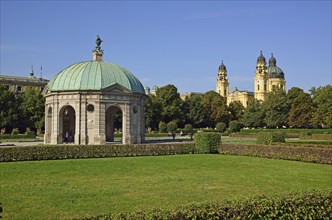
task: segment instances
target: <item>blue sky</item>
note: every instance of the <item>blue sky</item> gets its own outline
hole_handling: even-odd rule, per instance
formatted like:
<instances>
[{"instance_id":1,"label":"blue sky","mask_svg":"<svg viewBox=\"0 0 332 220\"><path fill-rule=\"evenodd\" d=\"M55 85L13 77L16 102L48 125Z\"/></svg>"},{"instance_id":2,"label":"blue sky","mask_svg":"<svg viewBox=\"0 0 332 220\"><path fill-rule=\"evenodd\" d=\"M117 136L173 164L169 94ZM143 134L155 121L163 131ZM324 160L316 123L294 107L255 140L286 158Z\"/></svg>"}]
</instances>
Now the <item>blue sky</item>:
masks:
<instances>
[{"instance_id":1,"label":"blue sky","mask_svg":"<svg viewBox=\"0 0 332 220\"><path fill-rule=\"evenodd\" d=\"M287 89L296 86L308 91L312 86L316 87L331 84L332 79L331 34L331 1L160 1L156 2L150 1L1 1L1 67L0 71L2 75L28 76L32 64L36 76L40 76L40 66L43 67L43 77L49 79L66 67L77 62L91 60L97 33L104 40L101 46L104 51L104 61L111 62L125 67L141 80L144 86L162 86L173 83L182 92L204 92L215 89L217 71L222 59L227 68L231 91L236 87L241 90L253 91L253 80L256 62L260 49L268 61L272 52L277 60L277 65L285 72Z\"/></svg>"}]
</instances>

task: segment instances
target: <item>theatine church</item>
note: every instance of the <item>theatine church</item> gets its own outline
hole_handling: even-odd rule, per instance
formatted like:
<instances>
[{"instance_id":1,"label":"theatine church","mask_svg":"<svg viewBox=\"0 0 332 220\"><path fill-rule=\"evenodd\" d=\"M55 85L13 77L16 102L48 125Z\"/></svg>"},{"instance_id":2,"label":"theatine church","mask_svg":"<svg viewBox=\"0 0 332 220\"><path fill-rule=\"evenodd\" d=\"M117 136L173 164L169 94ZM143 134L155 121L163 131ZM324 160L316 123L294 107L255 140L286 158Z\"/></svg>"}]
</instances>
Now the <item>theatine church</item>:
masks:
<instances>
[{"instance_id":1,"label":"theatine church","mask_svg":"<svg viewBox=\"0 0 332 220\"><path fill-rule=\"evenodd\" d=\"M285 85L286 83L284 74L281 68L277 67L275 58L272 54L269 60L268 67L266 61L261 50L260 55L257 59L256 68L254 79L254 92L241 91L236 88L231 92L229 94L229 85L227 75L227 71L226 66L222 63L219 67L218 72L218 76L216 84L216 92L227 99L227 105L235 101L240 101L244 107L247 107L249 100L254 99L265 101L267 93L277 89L286 90Z\"/></svg>"}]
</instances>

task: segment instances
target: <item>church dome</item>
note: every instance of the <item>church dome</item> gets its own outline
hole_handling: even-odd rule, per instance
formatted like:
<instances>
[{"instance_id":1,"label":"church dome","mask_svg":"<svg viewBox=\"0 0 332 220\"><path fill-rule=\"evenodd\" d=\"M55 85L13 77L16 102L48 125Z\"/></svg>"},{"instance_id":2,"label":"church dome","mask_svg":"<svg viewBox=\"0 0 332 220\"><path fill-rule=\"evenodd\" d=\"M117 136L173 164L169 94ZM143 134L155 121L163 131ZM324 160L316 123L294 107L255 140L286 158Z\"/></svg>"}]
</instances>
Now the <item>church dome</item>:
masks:
<instances>
[{"instance_id":1,"label":"church dome","mask_svg":"<svg viewBox=\"0 0 332 220\"><path fill-rule=\"evenodd\" d=\"M274 57L272 52L270 59L269 60L269 66L276 66L276 59Z\"/></svg>"},{"instance_id":2,"label":"church dome","mask_svg":"<svg viewBox=\"0 0 332 220\"><path fill-rule=\"evenodd\" d=\"M270 78L284 78L284 74L281 68L280 68L276 66L270 66L267 68L268 72Z\"/></svg>"},{"instance_id":3,"label":"church dome","mask_svg":"<svg viewBox=\"0 0 332 220\"><path fill-rule=\"evenodd\" d=\"M266 63L266 60L262 53L262 51L260 51L260 55L257 59L257 63L261 62Z\"/></svg>"},{"instance_id":4,"label":"church dome","mask_svg":"<svg viewBox=\"0 0 332 220\"><path fill-rule=\"evenodd\" d=\"M269 64L268 69L267 67L268 73L270 78L284 78L284 74L281 68L277 67L276 64L276 60L273 55L272 53L271 56L269 60Z\"/></svg>"},{"instance_id":5,"label":"church dome","mask_svg":"<svg viewBox=\"0 0 332 220\"><path fill-rule=\"evenodd\" d=\"M50 81L47 86L49 91L63 91L86 90L102 90L113 85L118 84L126 88L135 93L140 93L145 94L144 88L139 80L130 72L126 69L120 66L108 62L98 61L88 61L76 63L66 68L54 76Z\"/></svg>"},{"instance_id":6,"label":"church dome","mask_svg":"<svg viewBox=\"0 0 332 220\"><path fill-rule=\"evenodd\" d=\"M226 67L223 63L223 60L222 63L219 67L219 71L223 71L226 72L226 70L227 72Z\"/></svg>"}]
</instances>

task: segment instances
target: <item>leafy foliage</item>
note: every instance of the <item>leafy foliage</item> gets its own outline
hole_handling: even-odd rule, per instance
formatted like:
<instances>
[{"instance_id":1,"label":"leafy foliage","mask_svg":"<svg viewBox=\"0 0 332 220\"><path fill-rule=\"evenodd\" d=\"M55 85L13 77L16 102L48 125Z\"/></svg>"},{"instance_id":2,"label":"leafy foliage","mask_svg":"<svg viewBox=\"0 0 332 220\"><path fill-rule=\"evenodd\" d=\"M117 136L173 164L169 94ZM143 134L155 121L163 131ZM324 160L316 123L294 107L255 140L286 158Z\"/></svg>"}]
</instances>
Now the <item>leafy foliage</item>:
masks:
<instances>
[{"instance_id":1,"label":"leafy foliage","mask_svg":"<svg viewBox=\"0 0 332 220\"><path fill-rule=\"evenodd\" d=\"M242 118L244 111L245 108L244 107L240 101L233 101L235 102L231 102L229 105L230 119L232 121L238 121Z\"/></svg>"},{"instance_id":2,"label":"leafy foliage","mask_svg":"<svg viewBox=\"0 0 332 220\"><path fill-rule=\"evenodd\" d=\"M177 122L172 121L168 123L167 124L167 131L170 132L175 132L178 127L176 123Z\"/></svg>"},{"instance_id":3,"label":"leafy foliage","mask_svg":"<svg viewBox=\"0 0 332 220\"><path fill-rule=\"evenodd\" d=\"M37 146L22 147L0 148L0 162L9 161L19 161L42 160L72 159L75 158L95 158L114 157L137 156L149 156L166 155L183 154L196 153L195 144L191 142L189 143L156 144L139 144L117 145L59 145Z\"/></svg>"},{"instance_id":4,"label":"leafy foliage","mask_svg":"<svg viewBox=\"0 0 332 220\"><path fill-rule=\"evenodd\" d=\"M7 90L1 85L0 86L0 129L6 128L8 129L5 130L9 130L8 128L17 127L20 112L19 111L19 100L16 98L14 93Z\"/></svg>"},{"instance_id":5,"label":"leafy foliage","mask_svg":"<svg viewBox=\"0 0 332 220\"><path fill-rule=\"evenodd\" d=\"M267 144L271 145L272 143L279 142L279 143L283 142L284 144L285 140L285 135L284 133L270 132L262 132L258 134L256 143L259 144Z\"/></svg>"},{"instance_id":6,"label":"leafy foliage","mask_svg":"<svg viewBox=\"0 0 332 220\"><path fill-rule=\"evenodd\" d=\"M201 133L196 133L196 135L194 137L196 144L197 153L217 153L218 151L219 146L221 142L221 134L219 133L211 133L199 132Z\"/></svg>"},{"instance_id":7,"label":"leafy foliage","mask_svg":"<svg viewBox=\"0 0 332 220\"><path fill-rule=\"evenodd\" d=\"M194 127L205 127L206 125L205 123L208 116L206 111L204 107L203 109L202 103L204 95L200 94L193 94L186 98L184 106L185 106L185 110L187 119L187 123L190 123L194 125Z\"/></svg>"},{"instance_id":8,"label":"leafy foliage","mask_svg":"<svg viewBox=\"0 0 332 220\"><path fill-rule=\"evenodd\" d=\"M316 126L326 127L328 128L332 128L332 88L331 84L326 86L317 88L318 89L314 88L311 89L311 93L313 97L313 101L315 105L316 109L313 114L312 121Z\"/></svg>"},{"instance_id":9,"label":"leafy foliage","mask_svg":"<svg viewBox=\"0 0 332 220\"><path fill-rule=\"evenodd\" d=\"M150 129L157 130L158 128L158 124L160 119L161 105L157 102L156 101L156 96L150 94L146 97L145 104L145 124L147 128L152 128Z\"/></svg>"},{"instance_id":10,"label":"leafy foliage","mask_svg":"<svg viewBox=\"0 0 332 220\"><path fill-rule=\"evenodd\" d=\"M241 129L241 125L242 127L241 123L240 123L237 121L231 121L229 124L229 131L235 133L235 132L239 132Z\"/></svg>"},{"instance_id":11,"label":"leafy foliage","mask_svg":"<svg viewBox=\"0 0 332 220\"><path fill-rule=\"evenodd\" d=\"M318 163L327 164L332 164L332 149L328 147L317 147L317 145L309 146L302 146L304 145L296 146L292 146L280 144L274 145L263 145L229 144L222 144L219 149L219 154L226 154L244 156L248 156L268 158L290 160L301 161Z\"/></svg>"},{"instance_id":12,"label":"leafy foliage","mask_svg":"<svg viewBox=\"0 0 332 220\"><path fill-rule=\"evenodd\" d=\"M313 103L311 98L309 94L302 92L293 100L288 116L288 124L293 127L299 127L297 128L305 127L309 127L311 124L311 119L313 111Z\"/></svg>"},{"instance_id":13,"label":"leafy foliage","mask_svg":"<svg viewBox=\"0 0 332 220\"><path fill-rule=\"evenodd\" d=\"M255 99L254 100L250 100L247 107L244 111L241 122L245 127L256 128L263 127L264 125L264 111L263 111L261 102Z\"/></svg>"},{"instance_id":14,"label":"leafy foliage","mask_svg":"<svg viewBox=\"0 0 332 220\"><path fill-rule=\"evenodd\" d=\"M22 102L20 107L21 107L27 121L28 125L27 127L36 128L40 131L44 125L45 120L44 119L45 103L45 99L42 94L40 90L37 89L39 88L27 88L22 96Z\"/></svg>"},{"instance_id":15,"label":"leafy foliage","mask_svg":"<svg viewBox=\"0 0 332 220\"><path fill-rule=\"evenodd\" d=\"M221 122L220 122L216 124L216 131L221 132L222 132L226 131L227 127L225 123Z\"/></svg>"},{"instance_id":16,"label":"leafy foliage","mask_svg":"<svg viewBox=\"0 0 332 220\"><path fill-rule=\"evenodd\" d=\"M287 101L287 98L285 93L281 90L276 90L276 91L268 93L267 99L263 102L262 106L264 110L265 116L264 121L268 128L279 128L283 126L287 125L288 114L290 107Z\"/></svg>"},{"instance_id":17,"label":"leafy foliage","mask_svg":"<svg viewBox=\"0 0 332 220\"><path fill-rule=\"evenodd\" d=\"M193 127L191 124L186 124L184 128L185 133L189 134L194 132Z\"/></svg>"},{"instance_id":18,"label":"leafy foliage","mask_svg":"<svg viewBox=\"0 0 332 220\"><path fill-rule=\"evenodd\" d=\"M183 102L181 99L176 87L173 85L167 85L156 90L156 101L161 107L161 113L160 111L161 120L167 123L171 121L173 121L182 122L184 118L183 106Z\"/></svg>"},{"instance_id":19,"label":"leafy foliage","mask_svg":"<svg viewBox=\"0 0 332 220\"><path fill-rule=\"evenodd\" d=\"M166 123L161 121L158 126L159 128L159 132L162 133L166 133L167 131L167 127Z\"/></svg>"},{"instance_id":20,"label":"leafy foliage","mask_svg":"<svg viewBox=\"0 0 332 220\"><path fill-rule=\"evenodd\" d=\"M180 207L173 211L161 210L159 209L151 211L143 211L132 213L109 214L94 217L82 218L85 220L111 220L116 219L120 220L135 219L168 219L172 220L185 219L330 219L332 216L332 193L308 192L278 196L263 196L257 197L243 201L231 201L220 204L219 203L215 203L196 205L192 205L185 207Z\"/></svg>"},{"instance_id":21,"label":"leafy foliage","mask_svg":"<svg viewBox=\"0 0 332 220\"><path fill-rule=\"evenodd\" d=\"M215 127L216 123L221 122L227 123L229 120L230 115L229 114L225 98L221 96L217 93L214 91L210 91L206 93L205 94L202 103L202 104L206 111L208 116L209 116L209 120L206 124L210 127Z\"/></svg>"}]
</instances>

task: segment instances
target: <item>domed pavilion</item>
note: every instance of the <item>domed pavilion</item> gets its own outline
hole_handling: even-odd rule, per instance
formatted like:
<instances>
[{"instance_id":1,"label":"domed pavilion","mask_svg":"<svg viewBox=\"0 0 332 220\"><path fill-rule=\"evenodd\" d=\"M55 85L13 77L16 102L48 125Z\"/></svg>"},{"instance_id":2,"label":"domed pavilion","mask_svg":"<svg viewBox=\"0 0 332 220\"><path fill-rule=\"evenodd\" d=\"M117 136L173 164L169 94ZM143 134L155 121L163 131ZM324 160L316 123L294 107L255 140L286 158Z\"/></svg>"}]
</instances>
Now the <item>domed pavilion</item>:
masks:
<instances>
[{"instance_id":1,"label":"domed pavilion","mask_svg":"<svg viewBox=\"0 0 332 220\"><path fill-rule=\"evenodd\" d=\"M103 62L103 51L100 46L101 40L97 35L96 47L93 51L93 61L88 61L75 63L61 71L52 78L44 90L44 95L46 100L45 113L45 136L44 140L45 144L59 144L70 142L81 145L94 144L103 144L114 141L115 119L120 112L122 116L122 143L127 144L143 143L145 136L145 123L144 104L145 92L141 83L133 74L123 67L109 62Z\"/></svg>"}]
</instances>

